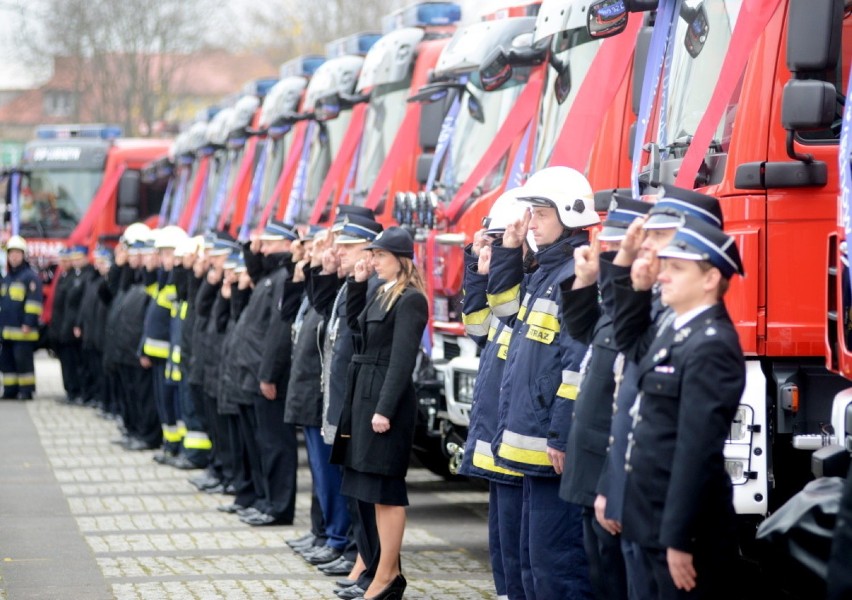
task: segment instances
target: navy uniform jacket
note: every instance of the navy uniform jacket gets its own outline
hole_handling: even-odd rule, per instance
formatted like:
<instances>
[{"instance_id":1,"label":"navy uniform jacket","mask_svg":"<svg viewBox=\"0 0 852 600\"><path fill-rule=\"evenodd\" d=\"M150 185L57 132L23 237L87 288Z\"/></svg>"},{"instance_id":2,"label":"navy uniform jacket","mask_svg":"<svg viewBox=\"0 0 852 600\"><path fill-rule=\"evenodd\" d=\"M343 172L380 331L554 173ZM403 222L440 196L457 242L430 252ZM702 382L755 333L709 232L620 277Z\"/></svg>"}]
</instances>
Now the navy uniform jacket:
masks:
<instances>
[{"instance_id":1,"label":"navy uniform jacket","mask_svg":"<svg viewBox=\"0 0 852 600\"><path fill-rule=\"evenodd\" d=\"M508 249L496 244L492 248L492 257L488 285L488 300L494 314L512 327L512 338L501 383L497 433L492 444L496 465L528 475L557 477L547 455L548 447L564 452L573 414L573 404L576 397L580 365L587 347L569 336L561 327L561 283L573 277L573 250L589 240L584 233L560 240L535 254L540 267L532 274L523 274L522 248Z\"/></svg>"},{"instance_id":2,"label":"navy uniform jacket","mask_svg":"<svg viewBox=\"0 0 852 600\"><path fill-rule=\"evenodd\" d=\"M563 293L564 322L570 335L579 341L590 344L581 372L580 387L575 405L574 418L567 443L566 464L560 487L560 497L567 501L591 508L598 492L598 484L604 465L612 421L615 384L613 369L618 352L614 336L611 311L601 311L598 302L598 286L594 285L572 291L566 283Z\"/></svg>"},{"instance_id":3,"label":"navy uniform jacket","mask_svg":"<svg viewBox=\"0 0 852 600\"><path fill-rule=\"evenodd\" d=\"M2 328L2 339L10 341L37 341L39 336L39 318L42 313L42 286L39 277L25 261L18 268L10 268L5 277L0 282L0 328ZM29 327L31 331L24 333L22 329L22 325Z\"/></svg>"},{"instance_id":4,"label":"navy uniform jacket","mask_svg":"<svg viewBox=\"0 0 852 600\"><path fill-rule=\"evenodd\" d=\"M522 483L522 474L499 466L495 464L491 445L496 433L498 422L499 391L511 337L512 329L493 314L487 302L487 288L488 276L476 272L478 260L467 247L465 252L464 297L462 318L468 336L482 349L473 394L473 402L463 458L459 473L463 475L480 477L497 482L518 485Z\"/></svg>"},{"instance_id":5,"label":"navy uniform jacket","mask_svg":"<svg viewBox=\"0 0 852 600\"><path fill-rule=\"evenodd\" d=\"M737 333L723 303L718 303L702 312L678 329L670 324L655 328L651 323L651 292L633 292L631 287L616 285L616 319L624 335L634 334L635 345L642 357L638 363L640 393L632 437L626 456L627 479L623 520L624 537L646 547L673 548L694 554L697 549L711 550L722 545L729 534L735 530L731 481L724 468L723 449L745 385L745 364Z\"/></svg>"}]
</instances>

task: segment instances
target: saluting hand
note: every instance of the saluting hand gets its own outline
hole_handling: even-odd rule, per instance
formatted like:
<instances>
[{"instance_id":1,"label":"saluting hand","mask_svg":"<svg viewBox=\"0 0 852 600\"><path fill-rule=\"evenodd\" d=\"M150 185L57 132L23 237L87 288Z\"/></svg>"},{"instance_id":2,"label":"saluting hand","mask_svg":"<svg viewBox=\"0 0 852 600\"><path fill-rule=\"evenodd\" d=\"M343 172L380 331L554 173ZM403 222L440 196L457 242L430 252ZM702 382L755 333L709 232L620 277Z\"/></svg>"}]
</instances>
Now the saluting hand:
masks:
<instances>
[{"instance_id":1,"label":"saluting hand","mask_svg":"<svg viewBox=\"0 0 852 600\"><path fill-rule=\"evenodd\" d=\"M337 253L334 248L326 248L323 252L321 257L322 267L322 274L333 274L337 272L340 266L340 261Z\"/></svg>"},{"instance_id":2,"label":"saluting hand","mask_svg":"<svg viewBox=\"0 0 852 600\"><path fill-rule=\"evenodd\" d=\"M487 239L485 235L485 228L475 231L472 244L471 249L473 256L478 257L482 248L488 245Z\"/></svg>"},{"instance_id":3,"label":"saluting hand","mask_svg":"<svg viewBox=\"0 0 852 600\"><path fill-rule=\"evenodd\" d=\"M304 268L308 263L308 259L304 258L295 264L293 276L293 282L296 283L305 282L305 275Z\"/></svg>"},{"instance_id":4,"label":"saluting hand","mask_svg":"<svg viewBox=\"0 0 852 600\"><path fill-rule=\"evenodd\" d=\"M595 229L591 234L590 245L575 249L574 254L574 261L575 279L572 289L579 289L592 285L597 281L600 265L599 261L600 249L600 241L597 236L598 232Z\"/></svg>"},{"instance_id":5,"label":"saluting hand","mask_svg":"<svg viewBox=\"0 0 852 600\"><path fill-rule=\"evenodd\" d=\"M637 217L630 225L627 230L614 260L614 264L621 266L630 266L637 257L644 238L644 233L643 226L645 222L645 217Z\"/></svg>"},{"instance_id":6,"label":"saluting hand","mask_svg":"<svg viewBox=\"0 0 852 600\"><path fill-rule=\"evenodd\" d=\"M479 257L477 267L477 271L479 274L488 275L490 268L490 264L492 256L492 251L490 246L485 246L480 250Z\"/></svg>"},{"instance_id":7,"label":"saluting hand","mask_svg":"<svg viewBox=\"0 0 852 600\"><path fill-rule=\"evenodd\" d=\"M361 259L356 262L354 269L354 277L356 282L362 282L367 281L370 275L370 262L366 259Z\"/></svg>"},{"instance_id":8,"label":"saluting hand","mask_svg":"<svg viewBox=\"0 0 852 600\"><path fill-rule=\"evenodd\" d=\"M649 250L646 256L636 259L631 268L631 280L634 291L645 291L650 290L657 279L659 273L660 263L655 250Z\"/></svg>"},{"instance_id":9,"label":"saluting hand","mask_svg":"<svg viewBox=\"0 0 852 600\"><path fill-rule=\"evenodd\" d=\"M526 238L531 218L531 214L528 210L524 215L522 219L508 224L503 235L503 247L508 248L520 248Z\"/></svg>"},{"instance_id":10,"label":"saluting hand","mask_svg":"<svg viewBox=\"0 0 852 600\"><path fill-rule=\"evenodd\" d=\"M670 574L676 587L685 591L690 591L696 587L696 582L697 574L693 562L693 555L673 548L667 548L666 556Z\"/></svg>"},{"instance_id":11,"label":"saluting hand","mask_svg":"<svg viewBox=\"0 0 852 600\"><path fill-rule=\"evenodd\" d=\"M387 432L390 428L390 420L386 417L377 413L374 413L371 423L374 432L379 433L383 433Z\"/></svg>"}]
</instances>

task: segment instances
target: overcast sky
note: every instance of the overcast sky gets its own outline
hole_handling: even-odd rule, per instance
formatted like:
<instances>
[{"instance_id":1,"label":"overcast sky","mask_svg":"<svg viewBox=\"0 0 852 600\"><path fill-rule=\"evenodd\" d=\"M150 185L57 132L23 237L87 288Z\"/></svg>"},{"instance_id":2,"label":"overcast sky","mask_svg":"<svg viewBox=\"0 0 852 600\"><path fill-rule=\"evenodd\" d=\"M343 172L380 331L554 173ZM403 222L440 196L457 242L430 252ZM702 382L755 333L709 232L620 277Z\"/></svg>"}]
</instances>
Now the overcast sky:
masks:
<instances>
[{"instance_id":1,"label":"overcast sky","mask_svg":"<svg viewBox=\"0 0 852 600\"><path fill-rule=\"evenodd\" d=\"M17 89L35 87L50 77L49 60L45 61L45 68L38 69L24 63L15 50L15 30L20 21L21 6L27 6L27 0L0 0L0 89ZM525 2L516 0L456 0L463 8L463 21L468 23L479 18L481 12L494 10L506 6ZM240 28L240 15L244 14L244 8L258 0L226 0L226 7L222 12L220 20L222 27ZM324 0L309 0L322 2Z\"/></svg>"}]
</instances>

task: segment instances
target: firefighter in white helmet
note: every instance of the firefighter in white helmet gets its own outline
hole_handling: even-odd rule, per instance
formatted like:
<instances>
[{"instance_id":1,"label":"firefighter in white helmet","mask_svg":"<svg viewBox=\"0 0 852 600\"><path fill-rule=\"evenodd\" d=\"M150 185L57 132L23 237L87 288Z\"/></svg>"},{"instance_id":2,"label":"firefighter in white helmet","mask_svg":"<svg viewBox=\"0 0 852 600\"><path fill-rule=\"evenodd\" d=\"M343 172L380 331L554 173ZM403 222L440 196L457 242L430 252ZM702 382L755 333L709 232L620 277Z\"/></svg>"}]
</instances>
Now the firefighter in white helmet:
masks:
<instances>
[{"instance_id":1,"label":"firefighter in white helmet","mask_svg":"<svg viewBox=\"0 0 852 600\"><path fill-rule=\"evenodd\" d=\"M592 596L582 530L581 508L558 498L560 477L565 467L565 450L578 388L580 366L587 347L571 337L561 324L562 312L560 285L574 276L573 250L588 243L587 228L600 222L594 209L592 190L584 175L568 167L551 167L537 172L522 186L517 198L531 207L522 220L507 224L501 241L493 244L486 293L491 312L512 329L499 390L498 421L491 448L495 465L523 475L523 505L521 535L521 558L523 585L527 598L584 598ZM529 232L537 248L534 256L539 267L533 272L524 273L522 244Z\"/></svg>"},{"instance_id":2,"label":"firefighter in white helmet","mask_svg":"<svg viewBox=\"0 0 852 600\"><path fill-rule=\"evenodd\" d=\"M42 303L43 299L41 282L37 274L25 260L27 249L26 241L16 234L10 238L6 245L7 259L7 273L0 284L0 330L2 334L2 348L0 352L0 371L2 375L4 399L32 399L35 388L35 378L33 356L39 336L39 320L42 313Z\"/></svg>"}]
</instances>

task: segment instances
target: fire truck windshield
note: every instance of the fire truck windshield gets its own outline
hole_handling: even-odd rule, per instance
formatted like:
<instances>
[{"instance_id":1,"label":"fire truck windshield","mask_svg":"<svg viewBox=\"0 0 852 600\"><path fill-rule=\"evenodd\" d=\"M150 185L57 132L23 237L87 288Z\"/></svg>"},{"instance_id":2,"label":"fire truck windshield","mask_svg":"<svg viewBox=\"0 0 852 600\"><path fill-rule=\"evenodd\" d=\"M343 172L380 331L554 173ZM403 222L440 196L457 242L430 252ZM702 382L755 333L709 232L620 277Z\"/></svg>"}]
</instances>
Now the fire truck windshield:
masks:
<instances>
[{"instance_id":1,"label":"fire truck windshield","mask_svg":"<svg viewBox=\"0 0 852 600\"><path fill-rule=\"evenodd\" d=\"M742 5L742 0L709 0L703 1L689 0L683 4L675 35L665 107L660 124L659 146L666 148L683 145L682 141L694 134L707 108L729 47L734 27ZM716 130L717 149L727 152L731 127L739 99L737 91ZM700 32L696 35L696 27L700 27Z\"/></svg>"},{"instance_id":2,"label":"fire truck windshield","mask_svg":"<svg viewBox=\"0 0 852 600\"><path fill-rule=\"evenodd\" d=\"M369 193L371 184L376 178L405 115L408 105L406 101L411 83L410 76L401 82L377 86L372 93L364 127L364 132L361 144L355 186L352 199L353 204L363 204Z\"/></svg>"},{"instance_id":3,"label":"fire truck windshield","mask_svg":"<svg viewBox=\"0 0 852 600\"><path fill-rule=\"evenodd\" d=\"M573 105L575 99L602 42L591 38L584 26L556 34L552 43L552 50L560 63L569 67L571 83L570 92L561 104L557 100L554 83L557 77L557 72L552 66L548 67L548 77L541 103L540 118L540 125L536 142L535 161L535 171L546 167L563 125Z\"/></svg>"},{"instance_id":4,"label":"fire truck windshield","mask_svg":"<svg viewBox=\"0 0 852 600\"><path fill-rule=\"evenodd\" d=\"M100 170L44 169L33 168L25 174L22 180L20 194L20 232L24 237L53 238L67 237L74 229L87 210L101 182L104 172Z\"/></svg>"},{"instance_id":5,"label":"fire truck windshield","mask_svg":"<svg viewBox=\"0 0 852 600\"><path fill-rule=\"evenodd\" d=\"M465 182L482 157L522 92L530 74L528 66L513 69L514 76L512 80L497 90L488 93L473 85L468 85L457 119L450 148L439 176L440 187L446 190L449 197L453 196L460 185ZM468 108L468 104L471 100L470 95L481 107L482 121L477 120Z\"/></svg>"}]
</instances>

